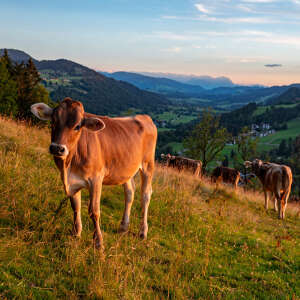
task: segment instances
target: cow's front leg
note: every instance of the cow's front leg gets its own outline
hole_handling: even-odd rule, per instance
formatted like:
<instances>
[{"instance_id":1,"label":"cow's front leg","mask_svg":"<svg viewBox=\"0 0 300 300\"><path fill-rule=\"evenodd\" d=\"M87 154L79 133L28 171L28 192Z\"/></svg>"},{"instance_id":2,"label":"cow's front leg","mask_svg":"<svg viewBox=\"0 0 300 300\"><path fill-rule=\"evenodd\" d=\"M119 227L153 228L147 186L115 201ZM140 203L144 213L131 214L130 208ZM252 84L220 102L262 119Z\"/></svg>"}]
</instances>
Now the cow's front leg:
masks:
<instances>
[{"instance_id":1,"label":"cow's front leg","mask_svg":"<svg viewBox=\"0 0 300 300\"><path fill-rule=\"evenodd\" d=\"M128 229L130 221L130 214L132 205L134 198L134 193L135 187L133 178L124 184L125 202L125 207L122 220L120 225L119 230L120 232L124 232L128 231Z\"/></svg>"},{"instance_id":2,"label":"cow's front leg","mask_svg":"<svg viewBox=\"0 0 300 300\"><path fill-rule=\"evenodd\" d=\"M149 163L147 167L142 169L141 172L141 177L142 181L141 188L141 198L142 214L142 218L140 227L139 236L140 238L145 239L147 238L148 226L147 219L148 213L148 209L150 202L152 191L152 179L154 167L154 163Z\"/></svg>"},{"instance_id":3,"label":"cow's front leg","mask_svg":"<svg viewBox=\"0 0 300 300\"><path fill-rule=\"evenodd\" d=\"M81 191L78 191L77 193L70 197L70 200L71 204L74 214L74 219L73 232L76 237L80 237L82 229L81 214Z\"/></svg>"},{"instance_id":4,"label":"cow's front leg","mask_svg":"<svg viewBox=\"0 0 300 300\"><path fill-rule=\"evenodd\" d=\"M93 238L95 247L99 249L102 248L103 250L103 239L99 224L100 214L100 201L102 186L102 178L95 178L97 179L90 180L89 190L90 194L89 211L89 215L91 218L93 222L94 226L94 233Z\"/></svg>"}]
</instances>

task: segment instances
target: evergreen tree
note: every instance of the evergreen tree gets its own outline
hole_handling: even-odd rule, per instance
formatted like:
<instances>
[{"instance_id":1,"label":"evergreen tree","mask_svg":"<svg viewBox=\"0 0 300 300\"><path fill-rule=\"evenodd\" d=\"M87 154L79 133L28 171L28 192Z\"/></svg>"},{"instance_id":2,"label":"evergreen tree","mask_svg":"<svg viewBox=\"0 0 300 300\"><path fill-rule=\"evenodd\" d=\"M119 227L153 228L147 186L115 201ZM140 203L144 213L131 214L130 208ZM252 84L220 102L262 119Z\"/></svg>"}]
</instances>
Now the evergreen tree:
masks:
<instances>
[{"instance_id":1,"label":"evergreen tree","mask_svg":"<svg viewBox=\"0 0 300 300\"><path fill-rule=\"evenodd\" d=\"M6 115L11 116L15 116L17 112L17 105L16 101L17 97L17 86L16 82L12 79L10 74L7 68L7 61L1 57L0 62L0 113Z\"/></svg>"},{"instance_id":2,"label":"evergreen tree","mask_svg":"<svg viewBox=\"0 0 300 300\"><path fill-rule=\"evenodd\" d=\"M227 167L229 166L229 162L228 157L229 156L225 155L224 160L222 162L222 166Z\"/></svg>"},{"instance_id":3,"label":"evergreen tree","mask_svg":"<svg viewBox=\"0 0 300 300\"><path fill-rule=\"evenodd\" d=\"M277 153L277 155L282 156L286 155L288 149L287 148L287 144L285 139L283 139L280 143Z\"/></svg>"},{"instance_id":4,"label":"evergreen tree","mask_svg":"<svg viewBox=\"0 0 300 300\"><path fill-rule=\"evenodd\" d=\"M22 63L16 64L13 63L8 55L6 49L3 56L0 59L0 113L16 117L20 119L28 119L33 117L30 111L30 106L35 103L42 102L52 105L53 103L50 99L48 92L45 87L40 84L41 80L40 76L31 58L26 64ZM36 123L36 118L34 120Z\"/></svg>"}]
</instances>

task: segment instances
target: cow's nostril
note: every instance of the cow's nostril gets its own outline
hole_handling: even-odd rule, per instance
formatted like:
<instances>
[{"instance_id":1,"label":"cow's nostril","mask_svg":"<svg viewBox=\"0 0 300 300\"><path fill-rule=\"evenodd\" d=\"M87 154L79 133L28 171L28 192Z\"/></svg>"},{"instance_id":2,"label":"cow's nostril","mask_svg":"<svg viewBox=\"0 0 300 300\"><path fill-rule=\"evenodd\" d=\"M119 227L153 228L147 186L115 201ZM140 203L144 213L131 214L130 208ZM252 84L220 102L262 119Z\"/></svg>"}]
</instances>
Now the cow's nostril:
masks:
<instances>
[{"instance_id":1,"label":"cow's nostril","mask_svg":"<svg viewBox=\"0 0 300 300\"><path fill-rule=\"evenodd\" d=\"M49 149L50 153L54 153L55 149L55 146L51 145L50 145Z\"/></svg>"},{"instance_id":2,"label":"cow's nostril","mask_svg":"<svg viewBox=\"0 0 300 300\"><path fill-rule=\"evenodd\" d=\"M60 153L64 153L65 152L65 148L64 147L60 147L59 151Z\"/></svg>"}]
</instances>

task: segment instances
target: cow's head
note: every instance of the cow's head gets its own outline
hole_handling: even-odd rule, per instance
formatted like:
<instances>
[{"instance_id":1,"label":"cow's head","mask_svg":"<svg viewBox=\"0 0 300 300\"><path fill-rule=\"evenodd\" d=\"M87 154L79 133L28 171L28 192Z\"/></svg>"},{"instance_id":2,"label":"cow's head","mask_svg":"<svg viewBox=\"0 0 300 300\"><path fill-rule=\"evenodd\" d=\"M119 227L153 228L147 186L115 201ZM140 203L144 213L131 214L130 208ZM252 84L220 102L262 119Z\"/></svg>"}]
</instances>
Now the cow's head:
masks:
<instances>
[{"instance_id":1,"label":"cow's head","mask_svg":"<svg viewBox=\"0 0 300 300\"><path fill-rule=\"evenodd\" d=\"M31 112L37 117L42 120L51 120L51 143L49 150L52 155L63 158L66 158L70 151L74 148L78 141L83 128L93 131L98 131L105 128L104 122L98 118L85 116L83 106L80 101L75 101L69 98L65 98L54 110L44 103L38 103L31 106Z\"/></svg>"},{"instance_id":2,"label":"cow's head","mask_svg":"<svg viewBox=\"0 0 300 300\"><path fill-rule=\"evenodd\" d=\"M248 161L246 161L245 160L244 165L246 168L250 168L251 167L253 172L255 173L256 172L260 169L263 164L263 161L262 161L258 159L254 159L252 162Z\"/></svg>"}]
</instances>

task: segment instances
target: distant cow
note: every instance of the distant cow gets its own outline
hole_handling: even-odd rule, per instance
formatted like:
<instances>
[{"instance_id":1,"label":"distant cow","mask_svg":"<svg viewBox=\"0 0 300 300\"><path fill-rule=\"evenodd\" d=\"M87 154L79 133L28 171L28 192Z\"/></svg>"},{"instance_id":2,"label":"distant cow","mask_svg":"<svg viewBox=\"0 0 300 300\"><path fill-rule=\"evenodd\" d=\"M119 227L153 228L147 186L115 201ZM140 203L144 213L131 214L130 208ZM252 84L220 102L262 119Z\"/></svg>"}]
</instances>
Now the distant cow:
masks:
<instances>
[{"instance_id":1,"label":"distant cow","mask_svg":"<svg viewBox=\"0 0 300 300\"><path fill-rule=\"evenodd\" d=\"M212 174L211 177L211 182L215 182L218 186L218 184L221 180L222 182L232 184L236 189L240 178L240 172L232 168L220 166L219 166L214 169Z\"/></svg>"},{"instance_id":2,"label":"distant cow","mask_svg":"<svg viewBox=\"0 0 300 300\"><path fill-rule=\"evenodd\" d=\"M287 203L291 189L292 181L292 174L291 170L288 166L275 164L275 163L264 162L258 159L256 159L251 162L246 160L243 164L247 167L251 167L253 171L260 180L262 184L264 192L265 198L265 208L268 209L268 204L269 194L274 201L274 208L279 214L279 218L284 219Z\"/></svg>"},{"instance_id":3,"label":"distant cow","mask_svg":"<svg viewBox=\"0 0 300 300\"><path fill-rule=\"evenodd\" d=\"M102 234L99 226L100 210L100 200L102 185L123 185L125 194L125 208L119 231L128 231L130 213L134 195L134 186L133 177L139 170L141 175L141 195L142 219L139 234L140 238L146 238L148 229L147 216L152 190L151 183L154 170L154 158L157 135L157 129L150 117L146 115L138 115L134 117L112 118L85 113L81 102L66 98L57 107L53 109L43 103L38 103L31 106L31 110L34 115L43 120L51 120L51 144L49 149L60 172L66 194L70 197L71 203L74 213L74 234L79 237L83 228L80 215L81 203L81 188L88 188L90 195L90 199L88 211L95 227L94 236L95 247L99 248L103 246Z\"/></svg>"},{"instance_id":4,"label":"distant cow","mask_svg":"<svg viewBox=\"0 0 300 300\"><path fill-rule=\"evenodd\" d=\"M192 174L196 176L196 177L201 176L202 172L202 162L198 160L194 160L192 159L179 156L174 156L169 154L165 155L166 154L161 154L162 162L163 166L171 167L178 170L180 172L184 170L191 172Z\"/></svg>"},{"instance_id":5,"label":"distant cow","mask_svg":"<svg viewBox=\"0 0 300 300\"><path fill-rule=\"evenodd\" d=\"M170 160L172 156L169 154L161 154L161 163L163 167L169 167L170 165Z\"/></svg>"}]
</instances>

